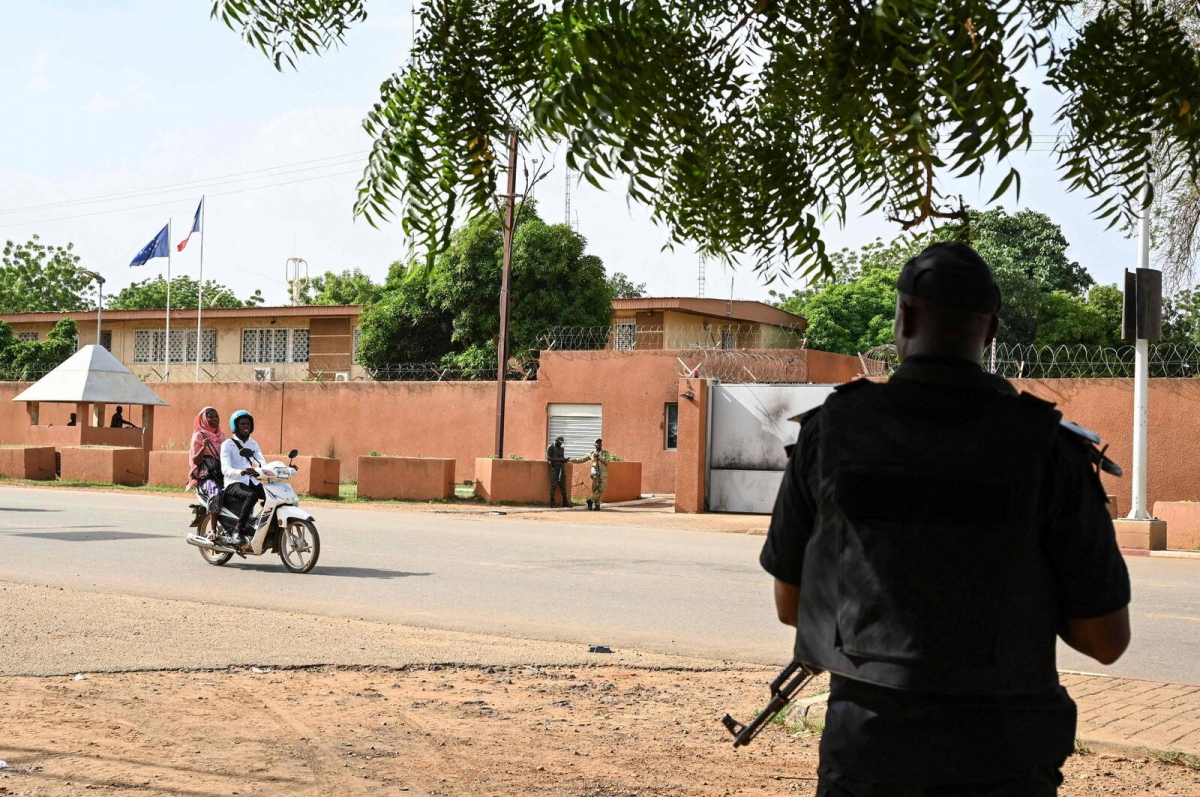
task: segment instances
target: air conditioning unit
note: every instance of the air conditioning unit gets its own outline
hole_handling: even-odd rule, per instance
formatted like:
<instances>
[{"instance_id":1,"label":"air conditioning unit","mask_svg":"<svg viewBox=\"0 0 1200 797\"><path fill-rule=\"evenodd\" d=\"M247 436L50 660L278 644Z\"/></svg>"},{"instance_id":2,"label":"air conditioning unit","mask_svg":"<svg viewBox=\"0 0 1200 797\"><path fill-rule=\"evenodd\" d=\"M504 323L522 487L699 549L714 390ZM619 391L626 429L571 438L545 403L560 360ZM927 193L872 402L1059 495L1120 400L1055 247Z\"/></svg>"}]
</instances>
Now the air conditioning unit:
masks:
<instances>
[{"instance_id":1,"label":"air conditioning unit","mask_svg":"<svg viewBox=\"0 0 1200 797\"><path fill-rule=\"evenodd\" d=\"M266 382L273 381L274 369L269 367L264 368L255 368L254 373L255 381L262 382Z\"/></svg>"},{"instance_id":2,"label":"air conditioning unit","mask_svg":"<svg viewBox=\"0 0 1200 797\"><path fill-rule=\"evenodd\" d=\"M334 377L334 382L346 382L350 381L350 372L335 372Z\"/></svg>"}]
</instances>

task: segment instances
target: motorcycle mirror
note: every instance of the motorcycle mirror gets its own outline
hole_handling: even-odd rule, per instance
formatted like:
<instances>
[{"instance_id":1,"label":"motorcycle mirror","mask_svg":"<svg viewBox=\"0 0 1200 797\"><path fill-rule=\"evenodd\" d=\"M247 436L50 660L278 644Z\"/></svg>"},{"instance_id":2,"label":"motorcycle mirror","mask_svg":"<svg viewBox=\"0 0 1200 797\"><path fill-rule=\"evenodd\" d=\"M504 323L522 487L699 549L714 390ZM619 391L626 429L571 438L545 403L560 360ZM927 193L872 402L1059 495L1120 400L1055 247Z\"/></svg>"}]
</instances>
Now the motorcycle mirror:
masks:
<instances>
[{"instance_id":1,"label":"motorcycle mirror","mask_svg":"<svg viewBox=\"0 0 1200 797\"><path fill-rule=\"evenodd\" d=\"M293 459L298 455L298 451L297 449L293 449L289 451L288 455L289 459Z\"/></svg>"},{"instance_id":2,"label":"motorcycle mirror","mask_svg":"<svg viewBox=\"0 0 1200 797\"><path fill-rule=\"evenodd\" d=\"M250 459L254 456L254 452L247 448L242 448L238 451L243 458Z\"/></svg>"}]
</instances>

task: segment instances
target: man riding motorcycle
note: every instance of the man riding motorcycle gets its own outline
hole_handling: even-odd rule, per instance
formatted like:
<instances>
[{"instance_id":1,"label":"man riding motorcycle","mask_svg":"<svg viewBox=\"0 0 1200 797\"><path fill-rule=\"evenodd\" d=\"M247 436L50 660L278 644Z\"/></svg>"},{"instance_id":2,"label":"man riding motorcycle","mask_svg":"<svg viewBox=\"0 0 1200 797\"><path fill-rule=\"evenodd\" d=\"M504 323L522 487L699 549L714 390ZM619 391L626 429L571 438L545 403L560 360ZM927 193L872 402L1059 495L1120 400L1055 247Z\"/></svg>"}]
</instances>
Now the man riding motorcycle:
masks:
<instances>
[{"instance_id":1,"label":"man riding motorcycle","mask_svg":"<svg viewBox=\"0 0 1200 797\"><path fill-rule=\"evenodd\" d=\"M266 499L263 487L253 476L256 464L263 461L260 446L251 437L254 427L253 415L244 410L238 410L230 416L230 427L233 435L221 445L221 464L225 482L225 503L232 509L240 504L239 520L235 532L239 537L247 537L251 535L250 520L258 501ZM241 454L241 449L250 449L255 459L248 459Z\"/></svg>"}]
</instances>

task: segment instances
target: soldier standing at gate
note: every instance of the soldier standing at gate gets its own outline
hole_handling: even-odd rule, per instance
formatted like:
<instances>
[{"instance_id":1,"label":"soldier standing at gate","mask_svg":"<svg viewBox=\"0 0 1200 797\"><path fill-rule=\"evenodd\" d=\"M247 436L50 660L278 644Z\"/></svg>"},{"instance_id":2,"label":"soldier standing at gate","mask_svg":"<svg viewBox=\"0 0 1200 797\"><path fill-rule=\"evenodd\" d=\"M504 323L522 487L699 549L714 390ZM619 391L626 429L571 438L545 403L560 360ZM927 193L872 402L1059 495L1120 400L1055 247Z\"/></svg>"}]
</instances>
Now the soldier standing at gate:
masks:
<instances>
[{"instance_id":1,"label":"soldier standing at gate","mask_svg":"<svg viewBox=\"0 0 1200 797\"><path fill-rule=\"evenodd\" d=\"M602 447L602 439L596 439L594 450L588 454L581 457L569 460L575 464L591 463L590 473L592 492L587 501L589 510L599 510L601 505L601 499L606 489L609 463L611 462L611 455Z\"/></svg>"},{"instance_id":2,"label":"soldier standing at gate","mask_svg":"<svg viewBox=\"0 0 1200 797\"><path fill-rule=\"evenodd\" d=\"M549 464L550 482L550 506L553 508L556 490L560 493L563 507L570 507L570 502L565 471L565 465L568 460L565 455L564 448L564 439L560 434L546 450L546 458Z\"/></svg>"}]
</instances>

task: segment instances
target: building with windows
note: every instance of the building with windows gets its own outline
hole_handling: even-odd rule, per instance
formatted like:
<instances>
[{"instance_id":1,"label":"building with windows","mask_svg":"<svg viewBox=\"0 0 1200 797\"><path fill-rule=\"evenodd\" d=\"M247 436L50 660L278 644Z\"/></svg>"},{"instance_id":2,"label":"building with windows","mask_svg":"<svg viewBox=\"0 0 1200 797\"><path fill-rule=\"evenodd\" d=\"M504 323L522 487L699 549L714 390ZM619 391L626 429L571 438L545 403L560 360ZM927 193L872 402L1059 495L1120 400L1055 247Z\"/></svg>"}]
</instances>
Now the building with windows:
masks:
<instances>
[{"instance_id":1,"label":"building with windows","mask_svg":"<svg viewBox=\"0 0 1200 797\"><path fill-rule=\"evenodd\" d=\"M620 350L651 349L688 349L692 348L762 350L803 348L806 319L762 302L690 297L650 297L613 300L613 327L608 347Z\"/></svg>"},{"instance_id":2,"label":"building with windows","mask_svg":"<svg viewBox=\"0 0 1200 797\"><path fill-rule=\"evenodd\" d=\"M110 310L103 312L101 339L96 341L96 311L0 314L23 342L44 339L57 321L70 316L80 325L79 346L99 342L138 376L149 381L194 381L199 346L201 381L293 381L309 379L359 381L368 377L356 360L361 310L359 306L291 306L204 310L198 335L195 309L172 309L169 347L164 310ZM556 350L767 350L804 348L805 319L761 302L669 297L613 300L613 321L609 327L548 330L541 347Z\"/></svg>"},{"instance_id":3,"label":"building with windows","mask_svg":"<svg viewBox=\"0 0 1200 797\"><path fill-rule=\"evenodd\" d=\"M353 306L298 306L203 310L199 335L196 326L197 309L172 309L169 352L170 381L194 381L198 345L202 381L290 381L306 379L355 379L363 376L354 356L361 307ZM138 376L151 381L164 381L168 371L168 340L164 310L107 310L102 315L100 341L96 340L96 311L64 313L51 312L0 314L0 320L8 322L21 341L43 340L57 321L70 316L79 324L79 346L98 342Z\"/></svg>"}]
</instances>

